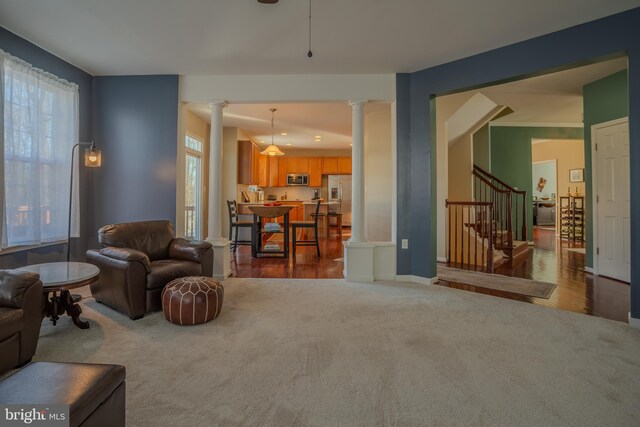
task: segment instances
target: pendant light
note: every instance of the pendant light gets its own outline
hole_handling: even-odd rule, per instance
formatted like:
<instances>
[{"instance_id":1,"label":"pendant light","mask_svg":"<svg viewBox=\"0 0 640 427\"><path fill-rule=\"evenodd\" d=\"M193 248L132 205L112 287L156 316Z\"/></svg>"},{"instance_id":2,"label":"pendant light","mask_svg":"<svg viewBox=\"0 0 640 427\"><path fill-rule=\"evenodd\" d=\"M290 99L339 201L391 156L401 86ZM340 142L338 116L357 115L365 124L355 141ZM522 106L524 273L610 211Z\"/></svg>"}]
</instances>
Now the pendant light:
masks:
<instances>
[{"instance_id":1,"label":"pendant light","mask_svg":"<svg viewBox=\"0 0 640 427\"><path fill-rule=\"evenodd\" d=\"M273 156L280 156L286 154L280 150L274 143L274 114L277 109L273 108L270 109L270 110L272 114L271 125L272 136L271 139L271 145L268 146L265 150L261 152L261 154Z\"/></svg>"}]
</instances>

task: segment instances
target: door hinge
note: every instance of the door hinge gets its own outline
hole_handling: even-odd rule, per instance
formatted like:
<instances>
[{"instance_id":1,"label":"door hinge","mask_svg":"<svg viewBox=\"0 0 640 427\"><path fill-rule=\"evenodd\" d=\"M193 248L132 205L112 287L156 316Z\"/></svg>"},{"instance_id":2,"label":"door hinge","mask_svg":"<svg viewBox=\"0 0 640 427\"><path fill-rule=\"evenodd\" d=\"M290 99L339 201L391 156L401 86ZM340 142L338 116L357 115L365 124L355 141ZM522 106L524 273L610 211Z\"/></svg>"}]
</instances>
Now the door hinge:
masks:
<instances>
[{"instance_id":1,"label":"door hinge","mask_svg":"<svg viewBox=\"0 0 640 427\"><path fill-rule=\"evenodd\" d=\"M597 247L596 250L596 254L599 255L599 247Z\"/></svg>"},{"instance_id":2,"label":"door hinge","mask_svg":"<svg viewBox=\"0 0 640 427\"><path fill-rule=\"evenodd\" d=\"M598 151L598 145L596 142L595 147L595 151Z\"/></svg>"},{"instance_id":3,"label":"door hinge","mask_svg":"<svg viewBox=\"0 0 640 427\"><path fill-rule=\"evenodd\" d=\"M599 203L599 195L597 195L596 198L596 203Z\"/></svg>"}]
</instances>

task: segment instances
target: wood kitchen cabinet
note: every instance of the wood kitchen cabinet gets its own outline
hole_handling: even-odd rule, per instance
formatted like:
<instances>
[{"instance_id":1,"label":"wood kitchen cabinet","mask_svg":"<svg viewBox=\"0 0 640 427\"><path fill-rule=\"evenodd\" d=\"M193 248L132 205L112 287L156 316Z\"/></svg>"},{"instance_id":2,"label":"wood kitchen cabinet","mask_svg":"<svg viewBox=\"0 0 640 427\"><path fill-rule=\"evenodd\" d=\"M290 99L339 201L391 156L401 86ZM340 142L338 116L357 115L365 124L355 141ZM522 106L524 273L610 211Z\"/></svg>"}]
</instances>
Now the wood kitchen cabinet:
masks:
<instances>
[{"instance_id":1,"label":"wood kitchen cabinet","mask_svg":"<svg viewBox=\"0 0 640 427\"><path fill-rule=\"evenodd\" d=\"M267 156L269 165L268 176L268 187L275 187L279 186L279 163L280 159L275 156Z\"/></svg>"},{"instance_id":2,"label":"wood kitchen cabinet","mask_svg":"<svg viewBox=\"0 0 640 427\"><path fill-rule=\"evenodd\" d=\"M238 141L238 174L237 178L239 184L244 184L248 185L252 184L252 179L257 176L253 169L253 162L254 158L253 145L252 141Z\"/></svg>"},{"instance_id":3,"label":"wood kitchen cabinet","mask_svg":"<svg viewBox=\"0 0 640 427\"><path fill-rule=\"evenodd\" d=\"M309 187L320 187L322 183L322 157L311 157L308 159L309 169L308 167L309 179Z\"/></svg>"},{"instance_id":4,"label":"wood kitchen cabinet","mask_svg":"<svg viewBox=\"0 0 640 427\"><path fill-rule=\"evenodd\" d=\"M248 185L258 185L264 187L269 185L269 161L268 156L260 155L260 148L255 145L250 141L238 141L238 183Z\"/></svg>"},{"instance_id":5,"label":"wood kitchen cabinet","mask_svg":"<svg viewBox=\"0 0 640 427\"><path fill-rule=\"evenodd\" d=\"M270 164L269 159L270 156L259 154L258 157L258 181L257 183L259 187L265 187L269 186L269 177L270 179L269 168Z\"/></svg>"},{"instance_id":6,"label":"wood kitchen cabinet","mask_svg":"<svg viewBox=\"0 0 640 427\"><path fill-rule=\"evenodd\" d=\"M287 185L287 175L288 159L285 157L281 157L283 158L278 159L278 182L277 186L283 187Z\"/></svg>"},{"instance_id":7,"label":"wood kitchen cabinet","mask_svg":"<svg viewBox=\"0 0 640 427\"><path fill-rule=\"evenodd\" d=\"M338 158L336 157L323 157L322 172L324 174L337 174L338 172Z\"/></svg>"},{"instance_id":8,"label":"wood kitchen cabinet","mask_svg":"<svg viewBox=\"0 0 640 427\"><path fill-rule=\"evenodd\" d=\"M341 174L351 174L352 172L352 161L351 157L339 157L338 160L338 173Z\"/></svg>"}]
</instances>

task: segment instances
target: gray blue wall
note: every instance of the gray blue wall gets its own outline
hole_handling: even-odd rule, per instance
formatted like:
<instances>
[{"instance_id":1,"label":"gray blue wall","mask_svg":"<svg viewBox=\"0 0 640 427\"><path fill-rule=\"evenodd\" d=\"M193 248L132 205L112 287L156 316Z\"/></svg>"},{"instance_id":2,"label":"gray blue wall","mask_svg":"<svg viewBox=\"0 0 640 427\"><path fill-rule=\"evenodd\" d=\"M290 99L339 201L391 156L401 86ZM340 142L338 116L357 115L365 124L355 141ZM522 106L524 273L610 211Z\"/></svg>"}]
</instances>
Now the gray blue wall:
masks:
<instances>
[{"instance_id":1,"label":"gray blue wall","mask_svg":"<svg viewBox=\"0 0 640 427\"><path fill-rule=\"evenodd\" d=\"M97 229L105 224L150 219L168 219L175 223L177 138L178 100L179 76L138 76L94 77L12 33L0 27L0 48L42 69L79 85L80 99L80 141L94 141L102 149L103 163L100 169L81 168L80 186L81 237L72 241L72 259L84 260L86 248L97 247ZM0 268L12 268L36 263L66 260L66 243L0 255Z\"/></svg>"},{"instance_id":2,"label":"gray blue wall","mask_svg":"<svg viewBox=\"0 0 640 427\"><path fill-rule=\"evenodd\" d=\"M398 200L398 239L408 238L411 242L408 249L398 251L397 274L436 277L436 193L435 188L436 170L434 166L436 159L434 96L495 84L583 65L599 60L627 54L629 63L629 101L630 149L631 165L640 164L640 24L640 8L629 11L435 67L413 73L397 75ZM640 168L631 168L631 210L632 226L631 235L633 259L640 259ZM633 263L631 270L631 313L634 318L640 318L640 263Z\"/></svg>"},{"instance_id":3,"label":"gray blue wall","mask_svg":"<svg viewBox=\"0 0 640 427\"><path fill-rule=\"evenodd\" d=\"M91 115L92 101L92 79L91 75L27 41L1 27L0 28L0 49L68 81L78 84L79 88L79 136L81 141L92 141ZM47 246L31 250L15 252L0 256L0 268L13 268L36 263L60 261L66 260L66 244ZM81 219L80 224L81 239L73 239L72 248L72 258L83 258L87 247L85 238L89 225L87 220L88 202L91 196L89 190L91 183L91 171L87 168L81 167L79 181L81 203L80 210Z\"/></svg>"},{"instance_id":4,"label":"gray blue wall","mask_svg":"<svg viewBox=\"0 0 640 427\"><path fill-rule=\"evenodd\" d=\"M169 219L175 224L176 202L176 176L179 76L159 76L132 76L94 77L93 85L94 105L94 138L103 150L102 168L95 170L92 189L94 194L89 220L91 230L88 237L90 247L97 247L97 230L104 225L113 223L157 219Z\"/></svg>"}]
</instances>

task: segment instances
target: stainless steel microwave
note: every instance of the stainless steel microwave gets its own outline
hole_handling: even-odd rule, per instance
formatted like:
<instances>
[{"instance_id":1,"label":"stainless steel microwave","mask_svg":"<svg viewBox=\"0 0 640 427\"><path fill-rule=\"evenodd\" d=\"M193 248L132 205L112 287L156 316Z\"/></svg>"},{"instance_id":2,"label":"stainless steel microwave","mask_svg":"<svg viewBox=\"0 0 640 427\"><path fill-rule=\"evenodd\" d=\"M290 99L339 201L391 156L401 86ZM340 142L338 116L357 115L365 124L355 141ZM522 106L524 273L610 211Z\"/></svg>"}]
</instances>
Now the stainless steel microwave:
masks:
<instances>
[{"instance_id":1,"label":"stainless steel microwave","mask_svg":"<svg viewBox=\"0 0 640 427\"><path fill-rule=\"evenodd\" d=\"M307 174L288 174L287 177L287 185L290 186L308 186L309 184L309 175Z\"/></svg>"}]
</instances>

